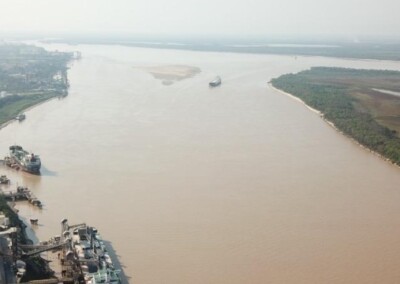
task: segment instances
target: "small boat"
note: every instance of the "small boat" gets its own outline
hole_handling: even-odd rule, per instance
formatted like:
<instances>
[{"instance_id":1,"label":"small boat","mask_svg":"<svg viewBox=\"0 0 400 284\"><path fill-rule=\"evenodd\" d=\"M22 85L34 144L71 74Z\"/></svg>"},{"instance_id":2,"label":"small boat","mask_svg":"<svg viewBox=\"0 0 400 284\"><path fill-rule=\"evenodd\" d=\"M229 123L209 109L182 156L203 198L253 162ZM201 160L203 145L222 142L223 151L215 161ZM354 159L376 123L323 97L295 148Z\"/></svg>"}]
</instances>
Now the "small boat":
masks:
<instances>
[{"instance_id":1,"label":"small boat","mask_svg":"<svg viewBox=\"0 0 400 284\"><path fill-rule=\"evenodd\" d=\"M38 223L38 219L36 218L30 218L30 223L33 225L37 225Z\"/></svg>"},{"instance_id":2,"label":"small boat","mask_svg":"<svg viewBox=\"0 0 400 284\"><path fill-rule=\"evenodd\" d=\"M1 175L0 178L0 184L9 184L10 182L10 181L7 177L6 175Z\"/></svg>"},{"instance_id":3,"label":"small boat","mask_svg":"<svg viewBox=\"0 0 400 284\"><path fill-rule=\"evenodd\" d=\"M23 113L22 113L18 115L17 115L15 119L19 121L21 121L25 119L26 117L27 116Z\"/></svg>"},{"instance_id":4,"label":"small boat","mask_svg":"<svg viewBox=\"0 0 400 284\"><path fill-rule=\"evenodd\" d=\"M41 201L35 198L34 198L30 200L31 204L39 208L42 208L42 204Z\"/></svg>"},{"instance_id":5,"label":"small boat","mask_svg":"<svg viewBox=\"0 0 400 284\"><path fill-rule=\"evenodd\" d=\"M220 85L221 83L222 82L220 77L218 75L215 79L210 82L209 81L209 86L211 87L215 87Z\"/></svg>"}]
</instances>

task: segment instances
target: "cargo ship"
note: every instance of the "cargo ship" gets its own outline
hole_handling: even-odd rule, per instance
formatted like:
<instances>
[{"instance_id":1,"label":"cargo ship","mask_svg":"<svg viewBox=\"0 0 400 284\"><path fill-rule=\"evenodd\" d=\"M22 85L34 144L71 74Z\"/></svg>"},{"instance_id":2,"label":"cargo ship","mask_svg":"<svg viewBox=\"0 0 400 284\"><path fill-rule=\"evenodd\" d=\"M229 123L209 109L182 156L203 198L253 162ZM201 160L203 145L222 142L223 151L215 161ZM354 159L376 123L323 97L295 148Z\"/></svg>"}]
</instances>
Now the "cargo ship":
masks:
<instances>
[{"instance_id":1,"label":"cargo ship","mask_svg":"<svg viewBox=\"0 0 400 284\"><path fill-rule=\"evenodd\" d=\"M10 153L10 157L11 163L12 163L16 164L19 168L27 172L34 173L40 173L41 163L39 156L32 153L30 153L23 149L22 147L17 145L14 145L9 147Z\"/></svg>"},{"instance_id":2,"label":"cargo ship","mask_svg":"<svg viewBox=\"0 0 400 284\"><path fill-rule=\"evenodd\" d=\"M209 81L209 86L211 87L215 87L220 85L221 83L221 79L218 75L215 79L210 82Z\"/></svg>"},{"instance_id":3,"label":"cargo ship","mask_svg":"<svg viewBox=\"0 0 400 284\"><path fill-rule=\"evenodd\" d=\"M97 284L102 283L117 284L121 283L120 275L120 270L115 269L113 262L96 228L88 226L85 223L77 226L72 232L72 251L78 261L81 270L86 284ZM72 226L68 228L75 227L76 226Z\"/></svg>"}]
</instances>

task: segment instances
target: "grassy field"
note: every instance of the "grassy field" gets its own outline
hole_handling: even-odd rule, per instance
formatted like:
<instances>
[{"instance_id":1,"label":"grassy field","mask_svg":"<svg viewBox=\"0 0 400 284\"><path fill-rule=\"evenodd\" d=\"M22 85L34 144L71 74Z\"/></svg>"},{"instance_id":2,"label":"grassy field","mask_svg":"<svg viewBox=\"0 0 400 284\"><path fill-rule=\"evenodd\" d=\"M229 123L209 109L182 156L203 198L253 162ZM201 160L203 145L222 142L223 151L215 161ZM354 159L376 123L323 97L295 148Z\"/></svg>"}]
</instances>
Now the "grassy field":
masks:
<instances>
[{"instance_id":1,"label":"grassy field","mask_svg":"<svg viewBox=\"0 0 400 284\"><path fill-rule=\"evenodd\" d=\"M376 91L365 91L363 92L355 92L351 94L355 99L355 104L363 111L369 112L374 118L378 123L395 131L395 134L400 138L400 97L397 97Z\"/></svg>"},{"instance_id":2,"label":"grassy field","mask_svg":"<svg viewBox=\"0 0 400 284\"><path fill-rule=\"evenodd\" d=\"M298 97L307 104L323 113L325 118L334 123L336 127L365 146L383 155L395 163L400 165L400 72L379 70L362 70L338 68L317 67L295 74L284 75L271 81L273 86Z\"/></svg>"}]
</instances>

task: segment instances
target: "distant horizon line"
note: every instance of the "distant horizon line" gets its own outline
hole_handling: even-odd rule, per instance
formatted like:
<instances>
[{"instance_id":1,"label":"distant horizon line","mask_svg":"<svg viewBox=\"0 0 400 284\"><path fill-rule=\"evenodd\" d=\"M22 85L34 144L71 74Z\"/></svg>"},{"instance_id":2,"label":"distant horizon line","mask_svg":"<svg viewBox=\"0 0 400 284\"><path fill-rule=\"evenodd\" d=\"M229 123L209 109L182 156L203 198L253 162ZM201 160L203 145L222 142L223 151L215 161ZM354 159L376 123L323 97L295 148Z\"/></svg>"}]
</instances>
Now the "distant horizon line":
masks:
<instances>
[{"instance_id":1,"label":"distant horizon line","mask_svg":"<svg viewBox=\"0 0 400 284\"><path fill-rule=\"evenodd\" d=\"M336 42L351 43L374 42L383 41L391 43L400 43L400 37L395 35L347 35L343 34L339 35L311 34L286 34L252 35L238 34L236 35L228 34L150 34L119 32L55 32L18 31L18 32L0 31L0 39L42 39L65 40L112 40L110 41L121 40L174 41L184 42L211 41L230 41L240 43L244 42L277 43L297 43L301 42L308 43L332 43Z\"/></svg>"}]
</instances>

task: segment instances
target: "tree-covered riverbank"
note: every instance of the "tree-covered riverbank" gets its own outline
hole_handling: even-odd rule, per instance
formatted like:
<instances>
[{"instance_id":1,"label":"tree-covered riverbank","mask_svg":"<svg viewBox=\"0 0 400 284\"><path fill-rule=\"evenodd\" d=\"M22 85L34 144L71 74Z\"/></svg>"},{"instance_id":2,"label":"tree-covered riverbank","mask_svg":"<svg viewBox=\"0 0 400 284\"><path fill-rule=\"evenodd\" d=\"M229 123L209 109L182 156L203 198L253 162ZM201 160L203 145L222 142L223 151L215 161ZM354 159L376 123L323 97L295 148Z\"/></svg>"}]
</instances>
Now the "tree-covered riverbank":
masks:
<instances>
[{"instance_id":1,"label":"tree-covered riverbank","mask_svg":"<svg viewBox=\"0 0 400 284\"><path fill-rule=\"evenodd\" d=\"M363 70L338 68L316 67L309 70L300 72L296 74L287 74L271 80L272 85L303 100L306 104L320 111L327 120L333 122L338 129L361 144L391 160L395 164L400 165L400 72L394 71Z\"/></svg>"},{"instance_id":2,"label":"tree-covered riverbank","mask_svg":"<svg viewBox=\"0 0 400 284\"><path fill-rule=\"evenodd\" d=\"M15 117L19 113L29 107L56 96L66 95L68 90L67 69L67 65L73 54L60 52L50 52L40 47L25 45L20 45L0 44L0 124L1 124Z\"/></svg>"}]
</instances>

